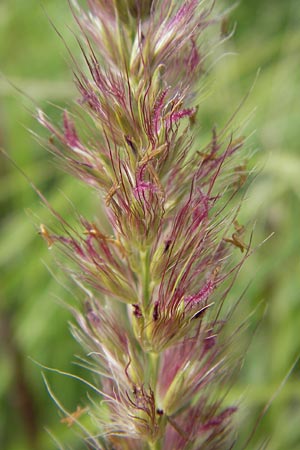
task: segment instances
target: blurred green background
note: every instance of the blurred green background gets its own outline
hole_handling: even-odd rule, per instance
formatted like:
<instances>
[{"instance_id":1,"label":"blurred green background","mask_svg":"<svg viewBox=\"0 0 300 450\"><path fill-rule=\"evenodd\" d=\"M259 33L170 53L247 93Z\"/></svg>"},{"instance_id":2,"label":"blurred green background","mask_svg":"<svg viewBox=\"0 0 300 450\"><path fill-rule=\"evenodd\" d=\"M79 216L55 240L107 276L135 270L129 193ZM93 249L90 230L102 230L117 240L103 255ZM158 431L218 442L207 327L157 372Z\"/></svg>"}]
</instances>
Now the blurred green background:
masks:
<instances>
[{"instance_id":1,"label":"blurred green background","mask_svg":"<svg viewBox=\"0 0 300 450\"><path fill-rule=\"evenodd\" d=\"M235 35L215 53L228 52L212 69L211 77L214 92L201 106L199 116L204 142L212 125L223 126L253 84L259 67L260 72L253 89L238 118L239 123L251 116L244 133L250 134L247 148L257 151L252 161L260 170L249 191L242 213L244 222L255 223L255 243L262 242L272 231L275 235L249 259L240 275L235 289L238 293L252 280L239 312L244 318L260 303L268 306L261 324L253 338L240 375L230 394L229 400L242 401L238 418L241 430L240 443L247 436L260 412L278 388L300 351L300 66L300 0L243 0L230 14L229 25L236 23ZM73 296L49 272L52 258L37 232L36 224L51 222L50 214L43 206L29 183L9 161L1 157L0 177L1 226L0 245L0 450L45 450L57 448L45 430L49 429L62 441L77 449L76 438L60 421L60 416L43 383L40 368L32 359L48 366L80 374L80 370L74 363L74 355L81 351L70 335L67 323L72 317L59 303L59 299L71 300ZM0 0L0 71L6 76L0 78L0 147L4 148L15 162L39 188L58 211L71 215L73 210L68 197L81 213L93 216L97 199L80 184L58 170L51 156L39 144L30 132L44 134L33 117L34 104L11 86L12 82L54 118L60 116L53 104L62 106L72 102L76 97L63 43L59 40L38 0ZM249 448L258 449L265 438L270 438L268 450L300 450L300 367L298 363L261 423ZM72 411L85 401L85 389L80 384L48 372L47 377L58 398ZM68 26L75 28L65 0L43 0L47 13L59 30L63 30L66 41L75 55L78 50ZM218 9L225 8L231 2L218 0ZM250 338L254 331L255 323L251 323L247 332Z\"/></svg>"}]
</instances>

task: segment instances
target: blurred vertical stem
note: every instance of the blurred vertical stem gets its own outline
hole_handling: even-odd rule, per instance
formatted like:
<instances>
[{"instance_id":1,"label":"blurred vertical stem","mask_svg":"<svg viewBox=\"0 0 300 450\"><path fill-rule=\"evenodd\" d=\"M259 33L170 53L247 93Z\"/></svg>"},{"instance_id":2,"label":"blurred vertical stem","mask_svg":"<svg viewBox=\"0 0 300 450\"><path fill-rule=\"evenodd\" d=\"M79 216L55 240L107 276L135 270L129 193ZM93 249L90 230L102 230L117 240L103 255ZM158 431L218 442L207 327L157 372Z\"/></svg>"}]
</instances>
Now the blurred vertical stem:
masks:
<instances>
[{"instance_id":1,"label":"blurred vertical stem","mask_svg":"<svg viewBox=\"0 0 300 450\"><path fill-rule=\"evenodd\" d=\"M149 442L148 444L149 446L149 450L161 450L161 447L158 439L156 442Z\"/></svg>"},{"instance_id":2,"label":"blurred vertical stem","mask_svg":"<svg viewBox=\"0 0 300 450\"><path fill-rule=\"evenodd\" d=\"M149 306L151 294L150 289L151 278L150 275L150 263L151 247L147 245L146 249L140 251L141 266L142 288L142 295L143 315L146 319L146 323L148 320L148 315L152 313L149 310ZM149 369L148 376L149 377L148 381L150 386L154 393L156 393L156 389L160 356L158 353L151 351L146 351L146 356L148 360L148 365ZM154 441L148 441L149 450L161 450L160 440L158 436L158 439ZM150 344L150 348L152 347Z\"/></svg>"},{"instance_id":3,"label":"blurred vertical stem","mask_svg":"<svg viewBox=\"0 0 300 450\"><path fill-rule=\"evenodd\" d=\"M150 377L150 383L152 388L154 392L156 391L156 387L157 381L158 371L160 356L158 353L150 352L148 353L149 357Z\"/></svg>"},{"instance_id":4,"label":"blurred vertical stem","mask_svg":"<svg viewBox=\"0 0 300 450\"><path fill-rule=\"evenodd\" d=\"M147 310L149 305L150 295L150 249L148 246L145 250L141 250L140 254L141 264L141 268L142 274L141 272L142 280L142 295L143 315L146 316L148 312Z\"/></svg>"}]
</instances>

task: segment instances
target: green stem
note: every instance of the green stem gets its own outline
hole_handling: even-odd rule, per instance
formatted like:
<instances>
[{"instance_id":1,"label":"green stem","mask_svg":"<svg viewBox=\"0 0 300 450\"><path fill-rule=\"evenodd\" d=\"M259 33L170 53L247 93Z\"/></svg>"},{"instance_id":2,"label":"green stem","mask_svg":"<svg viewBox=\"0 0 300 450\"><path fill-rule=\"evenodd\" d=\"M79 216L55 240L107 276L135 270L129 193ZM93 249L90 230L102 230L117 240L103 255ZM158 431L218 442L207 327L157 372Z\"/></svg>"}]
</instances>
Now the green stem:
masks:
<instances>
[{"instance_id":1,"label":"green stem","mask_svg":"<svg viewBox=\"0 0 300 450\"><path fill-rule=\"evenodd\" d=\"M155 441L157 442L148 442L149 450L160 450L161 446L160 448L160 445L159 441Z\"/></svg>"},{"instance_id":2,"label":"green stem","mask_svg":"<svg viewBox=\"0 0 300 450\"><path fill-rule=\"evenodd\" d=\"M143 310L144 314L149 304L150 298L150 249L148 248L145 250L141 251L140 256L141 254L142 272L142 282L143 296L142 303L144 311Z\"/></svg>"},{"instance_id":3,"label":"green stem","mask_svg":"<svg viewBox=\"0 0 300 450\"><path fill-rule=\"evenodd\" d=\"M151 353L148 353L149 358L150 376L150 384L153 391L156 392L156 388L158 373L158 369L159 365L160 355L157 353L149 352Z\"/></svg>"},{"instance_id":4,"label":"green stem","mask_svg":"<svg viewBox=\"0 0 300 450\"><path fill-rule=\"evenodd\" d=\"M155 407L158 408L159 406L157 403L158 396L157 391L157 383L159 364L160 360L160 356L158 353L150 352L149 352L147 356L148 356L149 366L149 384L154 393L155 397ZM150 450L161 450L161 441L160 436L157 436L157 440L149 441L148 444Z\"/></svg>"},{"instance_id":5,"label":"green stem","mask_svg":"<svg viewBox=\"0 0 300 450\"><path fill-rule=\"evenodd\" d=\"M149 305L151 297L151 290L150 285L151 285L150 262L151 248L147 247L146 249L140 251L141 267L141 274L142 296L142 303L143 315L146 321L149 314ZM155 397L155 402L157 399L157 382L159 363L160 359L160 355L156 353L150 351L146 351L148 362L147 381L153 392ZM147 442L149 450L161 450L161 445L159 436L157 436L157 439L152 439ZM157 404L155 406L157 409Z\"/></svg>"}]
</instances>

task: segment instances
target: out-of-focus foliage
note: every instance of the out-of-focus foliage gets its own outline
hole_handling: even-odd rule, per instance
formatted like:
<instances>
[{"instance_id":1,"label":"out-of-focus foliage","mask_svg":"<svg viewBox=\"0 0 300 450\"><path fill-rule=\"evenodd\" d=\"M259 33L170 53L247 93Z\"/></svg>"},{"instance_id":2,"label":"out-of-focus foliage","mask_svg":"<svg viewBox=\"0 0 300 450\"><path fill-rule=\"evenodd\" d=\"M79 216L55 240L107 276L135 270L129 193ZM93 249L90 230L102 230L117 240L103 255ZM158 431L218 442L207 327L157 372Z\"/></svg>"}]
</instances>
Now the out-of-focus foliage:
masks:
<instances>
[{"instance_id":1,"label":"out-of-focus foliage","mask_svg":"<svg viewBox=\"0 0 300 450\"><path fill-rule=\"evenodd\" d=\"M260 304L260 310L267 306L263 320L251 343L240 375L229 395L229 401L241 401L240 423L242 431L239 443L243 442L261 411L278 387L299 353L300 305L300 237L299 228L300 206L300 103L299 98L300 74L300 6L298 1L243 0L223 24L223 33L229 32L236 21L235 35L214 53L218 56L225 51L230 53L212 66L209 84L213 93L202 102L199 109L199 143L204 143L212 126L222 127L252 87L249 97L239 112L235 123L245 126L249 151L256 151L250 163L258 169L256 177L249 190L242 212L243 221L254 229L254 244L258 244L273 232L274 236L251 256L240 275L235 290L236 296L251 282L238 311L239 318L246 317ZM37 234L37 224L51 222L51 217L28 182L10 162L1 157L0 180L1 223L0 246L0 341L0 448L11 450L51 449L55 447L44 427L76 449L76 439L60 421L60 417L43 384L40 368L32 359L44 365L79 374L81 370L72 363L75 354L81 352L69 333L67 323L72 316L58 301L75 302L76 289L66 290L49 272L46 266L51 265L57 277L61 277L44 243ZM61 107L76 98L70 69L66 60L67 51L51 25L48 16L63 34L73 53L79 54L74 37L67 27L75 27L66 1L44 0L46 14L37 0L2 0L0 6L0 69L8 80L22 90L53 117L60 118L60 112L53 104ZM43 193L56 209L72 219L76 210L92 219L97 212L98 199L79 183L64 175L55 164L53 159L38 143L28 130L40 135L43 131L33 118L34 104L10 85L6 78L0 78L0 145ZM300 369L298 364L257 429L256 436L248 448L256 448L266 437L271 439L268 448L275 450L299 448L300 436ZM85 388L77 382L46 371L46 376L59 400L71 411L84 402ZM260 311L250 323L247 334L249 340L253 334ZM225 9L231 2L219 0L218 9Z\"/></svg>"}]
</instances>

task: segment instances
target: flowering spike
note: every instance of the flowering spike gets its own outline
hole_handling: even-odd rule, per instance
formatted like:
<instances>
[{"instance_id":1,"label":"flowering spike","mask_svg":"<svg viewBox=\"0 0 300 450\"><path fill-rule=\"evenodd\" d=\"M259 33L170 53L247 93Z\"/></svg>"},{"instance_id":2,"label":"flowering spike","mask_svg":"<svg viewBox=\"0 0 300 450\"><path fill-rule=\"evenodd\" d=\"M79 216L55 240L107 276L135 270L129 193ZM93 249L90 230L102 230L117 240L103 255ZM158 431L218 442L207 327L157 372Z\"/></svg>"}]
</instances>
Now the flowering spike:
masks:
<instances>
[{"instance_id":1,"label":"flowering spike","mask_svg":"<svg viewBox=\"0 0 300 450\"><path fill-rule=\"evenodd\" d=\"M235 158L243 145L243 139L227 136L225 130L213 129L210 142L201 149L195 138L195 119L198 107L194 102L206 55L201 44L205 29L217 22L201 0L178 2L171 0L88 0L88 12L83 11L74 1L74 13L86 44L80 44L86 67L74 70L79 97L80 116L64 110L61 127L55 126L38 110L38 120L51 134L49 145L72 173L95 189L101 197L106 220L106 226L81 218L76 232L62 218L64 234L52 233L42 224L40 232L50 247L55 244L70 260L68 270L88 297L80 310L73 310L78 325L72 327L73 334L87 351L87 364L99 378L98 398L88 408L94 444L99 442L99 448L189 450L229 448L231 444L230 425L235 406L225 408L215 395L228 370L226 321L222 314L222 307L232 282L249 250L244 228L237 223L235 208L228 207L245 178L246 167L235 164ZM230 258L233 245L245 253L241 262L233 263ZM87 410L80 408L63 421L68 424ZM235 229L230 237L231 224Z\"/></svg>"}]
</instances>

